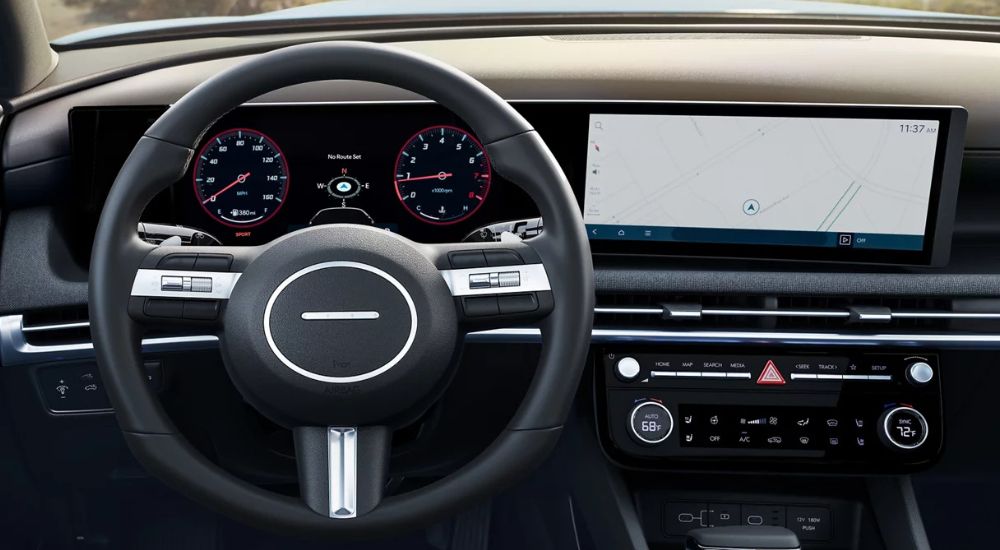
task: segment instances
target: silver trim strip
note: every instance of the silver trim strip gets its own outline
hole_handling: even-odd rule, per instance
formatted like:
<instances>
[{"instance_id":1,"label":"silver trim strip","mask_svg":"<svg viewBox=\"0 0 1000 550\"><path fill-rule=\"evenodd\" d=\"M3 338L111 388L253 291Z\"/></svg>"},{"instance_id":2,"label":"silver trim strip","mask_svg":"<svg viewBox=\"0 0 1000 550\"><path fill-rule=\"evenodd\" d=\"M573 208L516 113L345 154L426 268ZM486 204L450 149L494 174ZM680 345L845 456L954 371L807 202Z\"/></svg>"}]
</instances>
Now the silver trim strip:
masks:
<instances>
[{"instance_id":1,"label":"silver trim strip","mask_svg":"<svg viewBox=\"0 0 1000 550\"><path fill-rule=\"evenodd\" d=\"M850 319L851 314L850 310L824 309L757 309L735 308L706 308L699 311L702 316L735 316L758 317L805 317ZM959 312L937 311L892 311L887 314L873 315L867 312L859 315L859 321L874 321L883 322L898 319L944 319L967 320L1000 320L1000 312ZM668 313L668 309L644 306L614 306L604 307L595 307L595 314L621 314L662 316Z\"/></svg>"},{"instance_id":2,"label":"silver trim strip","mask_svg":"<svg viewBox=\"0 0 1000 550\"><path fill-rule=\"evenodd\" d=\"M375 311L317 311L313 312L304 312L300 315L303 320L375 320L380 318L379 312Z\"/></svg>"},{"instance_id":3,"label":"silver trim strip","mask_svg":"<svg viewBox=\"0 0 1000 550\"><path fill-rule=\"evenodd\" d=\"M650 315L662 315L665 311L661 308L641 308L619 307L595 307L594 314L627 314Z\"/></svg>"},{"instance_id":4,"label":"silver trim strip","mask_svg":"<svg viewBox=\"0 0 1000 550\"><path fill-rule=\"evenodd\" d=\"M4 366L24 365L60 361L93 359L95 355L92 342L83 342L68 344L46 345L34 345L27 342L25 334L29 332L38 332L56 329L59 325L38 325L46 328L30 331L23 329L23 315L9 315L0 317L0 362ZM206 334L147 338L142 340L142 352L147 353L159 353L216 349L218 345L218 336Z\"/></svg>"},{"instance_id":5,"label":"silver trim strip","mask_svg":"<svg viewBox=\"0 0 1000 550\"><path fill-rule=\"evenodd\" d=\"M329 499L329 517L335 519L346 519L355 518L357 513L357 429L353 427L328 427Z\"/></svg>"},{"instance_id":6,"label":"silver trim strip","mask_svg":"<svg viewBox=\"0 0 1000 550\"><path fill-rule=\"evenodd\" d=\"M552 290L543 264L521 265L443 270L440 271L453 296L492 295L531 292ZM519 272L520 282L519 286L503 287L470 288L469 276L490 273L503 273L506 272Z\"/></svg>"},{"instance_id":7,"label":"silver trim strip","mask_svg":"<svg viewBox=\"0 0 1000 550\"><path fill-rule=\"evenodd\" d=\"M26 333L42 332L77 329L82 328L89 328L89 321L82 321L78 322L73 322L52 324L28 326L22 326L22 331Z\"/></svg>"},{"instance_id":8,"label":"silver trim strip","mask_svg":"<svg viewBox=\"0 0 1000 550\"><path fill-rule=\"evenodd\" d=\"M606 329L597 328L592 330L592 342L604 344L623 343L689 343L767 345L883 346L986 349L1000 349L1000 334L890 334L805 333L795 332L724 331L685 331ZM91 342L61 345L34 346L26 342L21 324L22 315L0 316L0 363L9 366L68 360L91 359L95 356ZM218 338L214 335L182 336L143 339L143 352L150 353L193 351L217 348ZM540 343L542 339L540 330L536 328L503 328L467 333L465 340L471 343Z\"/></svg>"},{"instance_id":9,"label":"silver trim strip","mask_svg":"<svg viewBox=\"0 0 1000 550\"><path fill-rule=\"evenodd\" d=\"M905 347L918 347L1000 349L1000 334L932 334L892 333L870 334L747 331L708 331L617 329L594 328L592 332L592 343L696 343L762 345L786 344L791 345L830 345L871 346L887 345ZM497 329L468 333L465 338L467 342L534 343L543 341L539 328L525 327Z\"/></svg>"},{"instance_id":10,"label":"silver trim strip","mask_svg":"<svg viewBox=\"0 0 1000 550\"><path fill-rule=\"evenodd\" d=\"M130 296L194 299L229 299L233 288L241 276L242 273L175 270L145 269L138 269L134 280ZM210 292L197 292L190 290L163 290L162 285L163 277L187 277L210 278L212 282L212 288Z\"/></svg>"}]
</instances>

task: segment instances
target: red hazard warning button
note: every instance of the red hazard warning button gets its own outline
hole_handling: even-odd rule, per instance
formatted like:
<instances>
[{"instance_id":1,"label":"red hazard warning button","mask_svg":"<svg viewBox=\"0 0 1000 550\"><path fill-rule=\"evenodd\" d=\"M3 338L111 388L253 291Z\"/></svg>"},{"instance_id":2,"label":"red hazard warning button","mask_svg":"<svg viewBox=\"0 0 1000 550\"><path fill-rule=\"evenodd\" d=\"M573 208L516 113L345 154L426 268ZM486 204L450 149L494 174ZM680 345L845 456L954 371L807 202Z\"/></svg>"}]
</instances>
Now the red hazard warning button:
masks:
<instances>
[{"instance_id":1,"label":"red hazard warning button","mask_svg":"<svg viewBox=\"0 0 1000 550\"><path fill-rule=\"evenodd\" d=\"M786 384L786 380L781 373L772 360L768 360L757 380L755 384L762 385L782 385Z\"/></svg>"}]
</instances>

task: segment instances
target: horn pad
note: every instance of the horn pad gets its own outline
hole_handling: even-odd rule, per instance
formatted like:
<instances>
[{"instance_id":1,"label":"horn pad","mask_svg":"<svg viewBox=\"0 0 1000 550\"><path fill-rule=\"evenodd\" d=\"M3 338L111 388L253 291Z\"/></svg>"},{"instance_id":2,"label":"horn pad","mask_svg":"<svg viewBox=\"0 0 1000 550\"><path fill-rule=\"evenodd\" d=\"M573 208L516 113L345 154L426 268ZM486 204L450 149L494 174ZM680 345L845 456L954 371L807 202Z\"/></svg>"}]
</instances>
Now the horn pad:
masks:
<instances>
[{"instance_id":1,"label":"horn pad","mask_svg":"<svg viewBox=\"0 0 1000 550\"><path fill-rule=\"evenodd\" d=\"M457 349L458 330L454 301L438 270L410 241L385 231L354 225L328 225L302 230L278 240L249 265L234 288L226 308L222 347L227 370L245 399L271 419L286 426L404 424L423 411L443 389L446 376Z\"/></svg>"}]
</instances>

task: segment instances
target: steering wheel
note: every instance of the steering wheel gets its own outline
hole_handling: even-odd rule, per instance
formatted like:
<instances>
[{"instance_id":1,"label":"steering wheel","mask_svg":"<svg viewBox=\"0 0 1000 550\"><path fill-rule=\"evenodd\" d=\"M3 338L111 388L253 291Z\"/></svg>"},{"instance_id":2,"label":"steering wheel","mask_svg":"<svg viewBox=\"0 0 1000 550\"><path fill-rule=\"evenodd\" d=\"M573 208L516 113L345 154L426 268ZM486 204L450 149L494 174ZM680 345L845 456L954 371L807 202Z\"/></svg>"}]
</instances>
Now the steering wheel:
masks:
<instances>
[{"instance_id":1,"label":"steering wheel","mask_svg":"<svg viewBox=\"0 0 1000 550\"><path fill-rule=\"evenodd\" d=\"M98 364L124 436L135 457L153 474L190 497L236 519L271 530L309 536L370 536L428 525L512 483L544 459L557 440L576 391L588 350L594 299L593 270L587 237L574 193L554 157L528 122L491 90L464 73L432 59L395 48L359 42L337 42L293 46L257 56L203 82L166 111L140 139L120 171L103 208L92 251L89 298L91 328ZM526 242L426 245L375 228L336 224L306 228L257 247L156 247L139 240L136 229L142 210L157 193L182 178L206 129L226 112L266 92L304 82L338 79L372 81L411 90L444 105L463 119L485 145L496 171L528 192L545 220L545 233ZM141 366L140 343L144 329L166 323L218 333L226 370L243 398L263 415L293 431L301 498L274 493L238 479L208 460L179 433L148 386ZM514 417L491 445L463 468L426 487L384 498L392 430L416 421L443 392L455 369L464 335L470 331L531 324L540 327L543 343L538 367Z\"/></svg>"}]
</instances>

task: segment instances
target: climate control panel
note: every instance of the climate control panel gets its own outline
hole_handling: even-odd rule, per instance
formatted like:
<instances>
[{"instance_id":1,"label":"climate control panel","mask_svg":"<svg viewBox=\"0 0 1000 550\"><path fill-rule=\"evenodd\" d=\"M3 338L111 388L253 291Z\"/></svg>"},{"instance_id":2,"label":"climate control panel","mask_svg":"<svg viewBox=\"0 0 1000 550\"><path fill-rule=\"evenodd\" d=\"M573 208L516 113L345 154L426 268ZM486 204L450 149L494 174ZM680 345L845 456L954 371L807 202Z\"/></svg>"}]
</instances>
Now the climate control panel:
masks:
<instances>
[{"instance_id":1,"label":"climate control panel","mask_svg":"<svg viewBox=\"0 0 1000 550\"><path fill-rule=\"evenodd\" d=\"M927 463L937 457L944 439L940 387L940 367L936 355L907 353L805 354L756 354L658 353L640 349L605 349L597 359L598 414L604 416L603 435L612 455L626 462L633 459L646 465L652 460L682 461L717 457L755 460L792 459L807 463L835 463L884 466Z\"/></svg>"}]
</instances>

